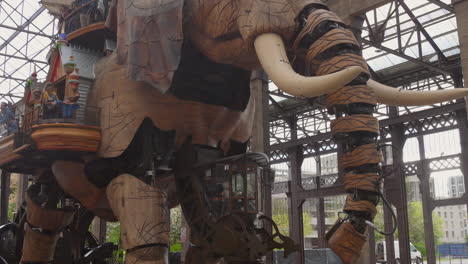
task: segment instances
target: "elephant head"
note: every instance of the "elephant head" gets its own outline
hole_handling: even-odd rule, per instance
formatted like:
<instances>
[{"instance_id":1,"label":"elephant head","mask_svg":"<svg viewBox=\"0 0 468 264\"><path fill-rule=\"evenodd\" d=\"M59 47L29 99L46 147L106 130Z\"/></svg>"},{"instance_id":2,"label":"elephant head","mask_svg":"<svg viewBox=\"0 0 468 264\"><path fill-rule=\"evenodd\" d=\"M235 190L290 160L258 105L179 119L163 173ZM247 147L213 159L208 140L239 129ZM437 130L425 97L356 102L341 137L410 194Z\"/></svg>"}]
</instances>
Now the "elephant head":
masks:
<instances>
[{"instance_id":1,"label":"elephant head","mask_svg":"<svg viewBox=\"0 0 468 264\"><path fill-rule=\"evenodd\" d=\"M320 0L283 0L274 2L263 0L221 0L205 1L183 0L119 0L114 2L106 24L117 32L118 38L117 52L119 64L127 65L130 78L139 81L144 81L165 92L170 86L173 75L180 62L182 43L187 38L194 42L198 49L211 60L219 63L230 64L249 70L257 68L261 65L273 81L281 89L295 96L312 97L328 93L344 86L362 72L367 72L366 61L360 56L358 43L341 19L332 12ZM381 85L371 80L366 84L375 91L379 103L404 106L432 104L463 97L468 94L466 89L430 92L414 92L404 91ZM327 75L323 76L325 72L316 72L310 64L339 46L348 51L340 54L355 54L352 66L345 64L340 68L335 68ZM295 57L294 65L308 68L308 75L316 75L316 77L307 77L297 74L289 59Z\"/></svg>"},{"instance_id":2,"label":"elephant head","mask_svg":"<svg viewBox=\"0 0 468 264\"><path fill-rule=\"evenodd\" d=\"M335 226L329 236L329 245L346 264L355 262L365 239L364 234L368 223L372 221L376 213L375 206L379 198L379 165L381 158L376 143L379 129L377 119L372 116L375 105L379 103L394 105L423 105L461 98L468 95L468 89L422 92L405 91L386 86L370 80L366 62L361 53L360 45L341 19L318 0L115 0L106 24L117 32L117 50L108 64L104 63L96 83L100 86L102 117L108 124L103 125L103 146L112 149L112 144L120 144L118 149L102 154L106 157L121 154L135 133L136 129L145 117L150 117L161 130L173 130L185 138L190 136L198 144L209 145L211 135L215 143L229 138L243 142L249 138L252 121L253 101L240 107L230 107L229 102L218 108L215 95L214 103L204 101L203 95L209 97L231 85L238 79L243 79L252 70L262 67L281 90L298 97L313 97L327 94L327 106L337 117L332 124L332 134L345 151L340 154L340 163L345 169L345 188L349 195L344 210L349 216ZM200 85L214 85L214 90L202 90L201 103L174 92L182 85L186 91L200 89ZM199 68L210 67L210 72L206 76L202 70L199 76L187 70L188 64L196 73ZM105 134L113 129L117 134ZM228 91L235 97L237 91ZM123 137L117 135L125 130ZM118 117L113 121L113 115Z\"/></svg>"}]
</instances>

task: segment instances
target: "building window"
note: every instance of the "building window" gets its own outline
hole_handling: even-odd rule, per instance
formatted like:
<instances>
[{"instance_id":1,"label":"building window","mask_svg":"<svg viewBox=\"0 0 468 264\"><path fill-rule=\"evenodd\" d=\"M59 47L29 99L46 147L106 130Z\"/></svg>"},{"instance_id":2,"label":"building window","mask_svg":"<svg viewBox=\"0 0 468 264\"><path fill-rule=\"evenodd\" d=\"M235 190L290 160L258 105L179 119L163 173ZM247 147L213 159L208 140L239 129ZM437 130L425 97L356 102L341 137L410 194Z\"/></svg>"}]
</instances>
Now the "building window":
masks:
<instances>
[{"instance_id":1,"label":"building window","mask_svg":"<svg viewBox=\"0 0 468 264\"><path fill-rule=\"evenodd\" d=\"M447 218L447 212L444 212L444 218Z\"/></svg>"},{"instance_id":2,"label":"building window","mask_svg":"<svg viewBox=\"0 0 468 264\"><path fill-rule=\"evenodd\" d=\"M449 235L449 232L448 231L444 232L447 234L445 234L448 239Z\"/></svg>"},{"instance_id":3,"label":"building window","mask_svg":"<svg viewBox=\"0 0 468 264\"><path fill-rule=\"evenodd\" d=\"M453 216L453 212L450 212L450 217L452 220Z\"/></svg>"}]
</instances>

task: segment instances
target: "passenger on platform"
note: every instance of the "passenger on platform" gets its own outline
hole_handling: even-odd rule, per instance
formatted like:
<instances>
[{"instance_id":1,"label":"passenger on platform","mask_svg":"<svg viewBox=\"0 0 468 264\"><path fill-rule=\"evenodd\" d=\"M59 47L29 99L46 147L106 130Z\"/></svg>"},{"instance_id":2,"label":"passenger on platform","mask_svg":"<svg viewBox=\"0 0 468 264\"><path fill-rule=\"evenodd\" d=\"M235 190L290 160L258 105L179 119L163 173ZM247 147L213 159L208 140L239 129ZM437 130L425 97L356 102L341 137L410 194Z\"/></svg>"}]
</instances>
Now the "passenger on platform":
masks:
<instances>
[{"instance_id":1,"label":"passenger on platform","mask_svg":"<svg viewBox=\"0 0 468 264\"><path fill-rule=\"evenodd\" d=\"M54 88L53 84L49 82L45 85L45 90L42 95L43 113L43 118L46 119L50 119L57 118L58 111L57 104L60 104L61 102L58 98L58 97Z\"/></svg>"},{"instance_id":2,"label":"passenger on platform","mask_svg":"<svg viewBox=\"0 0 468 264\"><path fill-rule=\"evenodd\" d=\"M79 105L73 102L68 98L67 98L63 101L62 106L62 117L65 118L74 118L74 114L75 110L79 108Z\"/></svg>"},{"instance_id":3,"label":"passenger on platform","mask_svg":"<svg viewBox=\"0 0 468 264\"><path fill-rule=\"evenodd\" d=\"M1 124L5 125L8 134L11 134L17 132L18 128L18 124L14 114L12 110L8 106L6 102L2 102L0 108L0 124Z\"/></svg>"},{"instance_id":4,"label":"passenger on platform","mask_svg":"<svg viewBox=\"0 0 468 264\"><path fill-rule=\"evenodd\" d=\"M80 107L78 103L79 97L80 99L79 86L79 69L75 67L73 71L69 76L68 85L69 83L70 91L71 91L70 96L67 96L64 100L62 106L62 110L63 118L74 118L74 111Z\"/></svg>"},{"instance_id":5,"label":"passenger on platform","mask_svg":"<svg viewBox=\"0 0 468 264\"><path fill-rule=\"evenodd\" d=\"M41 102L42 96L42 91L40 89L36 89L32 91L33 97L32 101L33 105L33 109L36 109L41 107L42 100Z\"/></svg>"}]
</instances>

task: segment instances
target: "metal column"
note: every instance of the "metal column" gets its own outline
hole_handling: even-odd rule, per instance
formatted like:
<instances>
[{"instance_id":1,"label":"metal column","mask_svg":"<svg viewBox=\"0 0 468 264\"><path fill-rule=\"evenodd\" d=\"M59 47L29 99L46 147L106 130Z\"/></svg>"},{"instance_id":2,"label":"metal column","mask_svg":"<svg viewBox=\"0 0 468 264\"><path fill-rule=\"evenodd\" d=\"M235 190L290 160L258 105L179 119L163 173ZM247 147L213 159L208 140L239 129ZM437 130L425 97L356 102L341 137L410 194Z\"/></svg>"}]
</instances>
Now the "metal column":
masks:
<instances>
[{"instance_id":1,"label":"metal column","mask_svg":"<svg viewBox=\"0 0 468 264\"><path fill-rule=\"evenodd\" d=\"M250 142L252 152L259 152L268 153L269 143L269 112L268 105L269 107L268 94L268 77L263 70L257 70L251 73L251 89L252 93L251 98L255 98L256 105L254 123L252 138ZM273 182L266 182L266 183L263 189L264 193L263 206L263 213L268 217L272 218L272 198L271 189ZM272 264L272 251L266 255L266 264ZM271 232L271 224L267 224L265 228ZM270 178L264 180L270 180Z\"/></svg>"},{"instance_id":2,"label":"metal column","mask_svg":"<svg viewBox=\"0 0 468 264\"><path fill-rule=\"evenodd\" d=\"M301 146L296 146L288 149L288 155L290 163L290 172L291 178L289 191L287 194L289 202L289 222L291 238L297 243L298 243L301 250L296 256L296 264L303 264L305 260L304 253L304 245L303 222L303 213L302 206L305 200L305 199L296 196L299 192L303 191L302 182L301 170L303 159L303 151ZM288 121L291 131L291 140L297 140L297 130L296 117L291 117Z\"/></svg>"},{"instance_id":3,"label":"metal column","mask_svg":"<svg viewBox=\"0 0 468 264\"><path fill-rule=\"evenodd\" d=\"M411 261L409 231L408 221L409 219L405 176L404 172L403 155L403 150L406 140L404 133L404 128L403 124L398 124L391 127L392 146L400 151L397 154L397 151L392 151L393 157L393 176L398 190L392 194L393 198L397 202L393 204L397 209L397 214L398 236L400 256L400 263L411 263ZM390 116L397 116L397 107L390 107Z\"/></svg>"},{"instance_id":4,"label":"metal column","mask_svg":"<svg viewBox=\"0 0 468 264\"><path fill-rule=\"evenodd\" d=\"M430 196L430 173L429 162L426 160L425 153L424 139L422 135L420 135L416 138L418 139L420 156L421 160L420 169L418 175L417 175L420 181L420 188L422 196L423 216L424 217L425 243L427 255L427 264L436 264L435 247L432 215L433 207L433 200ZM421 127L420 130L421 133Z\"/></svg>"},{"instance_id":5,"label":"metal column","mask_svg":"<svg viewBox=\"0 0 468 264\"><path fill-rule=\"evenodd\" d=\"M8 195L9 189L9 181L10 173L4 170L3 169L1 173L0 184L0 225L5 224L8 220L8 207L9 193Z\"/></svg>"},{"instance_id":6,"label":"metal column","mask_svg":"<svg viewBox=\"0 0 468 264\"><path fill-rule=\"evenodd\" d=\"M327 246L327 242L325 238L326 230L325 207L324 201L324 197L319 197L316 205L317 215L317 230L319 245L317 245L321 248L326 248ZM322 175L321 168L321 156L319 155L315 157L316 161L316 185L317 189L321 189L321 184L320 179ZM319 153L319 149L317 147L315 152Z\"/></svg>"},{"instance_id":7,"label":"metal column","mask_svg":"<svg viewBox=\"0 0 468 264\"><path fill-rule=\"evenodd\" d=\"M456 115L458 126L460 138L461 150L461 170L464 177L464 185L465 192L464 197L468 208L468 138L465 136L468 135L468 118L467 109L462 109L457 111L456 110ZM454 81L455 87L462 87L463 81L463 75L459 74L452 77ZM459 100L464 102L464 99Z\"/></svg>"}]
</instances>

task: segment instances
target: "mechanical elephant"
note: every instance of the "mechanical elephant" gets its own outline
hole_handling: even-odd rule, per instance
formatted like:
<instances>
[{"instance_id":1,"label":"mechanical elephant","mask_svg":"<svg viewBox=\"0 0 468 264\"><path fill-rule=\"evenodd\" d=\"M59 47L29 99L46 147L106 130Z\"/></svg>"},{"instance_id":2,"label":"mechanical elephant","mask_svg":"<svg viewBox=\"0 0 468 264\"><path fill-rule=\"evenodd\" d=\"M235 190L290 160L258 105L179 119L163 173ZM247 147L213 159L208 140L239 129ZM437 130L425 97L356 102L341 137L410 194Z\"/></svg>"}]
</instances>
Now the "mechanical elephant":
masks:
<instances>
[{"instance_id":1,"label":"mechanical elephant","mask_svg":"<svg viewBox=\"0 0 468 264\"><path fill-rule=\"evenodd\" d=\"M279 245L261 238L269 235L253 225L259 218L227 214L213 221L213 209L206 200L209 192L224 192L221 186L211 189L205 187L201 179L223 171L218 165L234 164L242 157L251 134L256 101L250 95L250 73L261 66L280 89L295 96L306 97L326 96L327 110L337 118L331 123L334 140L343 147L338 161L345 171L344 180L346 190L349 194L344 210L348 217L339 221L327 236L330 248L347 264L356 262L366 238L364 233L376 214L375 206L380 198L380 153L377 145L378 121L372 114L377 103L397 105L423 105L460 98L468 94L466 89L429 92L402 91L369 80L369 73L358 42L346 25L319 0L113 0L105 25L117 35L117 47L114 53L98 63L95 68L96 80L87 105L100 107L102 140L98 154L87 156L82 163L57 160L52 166L52 171L61 187L97 215L109 220L121 220L123 248L127 250L127 263L167 263L168 227L168 209L179 202L192 232L191 237L192 248L188 255L188 263L210 263L222 258L229 263L262 263L261 256L276 246L294 249L291 241L282 236L283 244ZM261 249L255 248L253 241L261 244Z\"/></svg>"}]
</instances>

